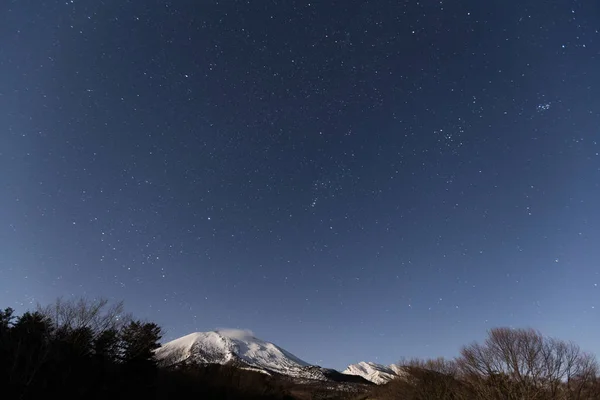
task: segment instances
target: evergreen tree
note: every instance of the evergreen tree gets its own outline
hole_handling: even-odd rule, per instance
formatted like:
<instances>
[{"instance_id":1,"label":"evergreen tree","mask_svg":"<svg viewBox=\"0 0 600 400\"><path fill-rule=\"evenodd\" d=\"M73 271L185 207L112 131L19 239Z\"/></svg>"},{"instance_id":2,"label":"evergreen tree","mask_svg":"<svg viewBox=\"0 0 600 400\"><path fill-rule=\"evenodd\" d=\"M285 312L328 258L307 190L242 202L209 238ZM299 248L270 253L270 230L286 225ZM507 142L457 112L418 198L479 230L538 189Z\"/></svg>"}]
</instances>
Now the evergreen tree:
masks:
<instances>
[{"instance_id":1,"label":"evergreen tree","mask_svg":"<svg viewBox=\"0 0 600 400\"><path fill-rule=\"evenodd\" d=\"M160 327L154 323L150 323L138 321L132 321L123 328L121 333L122 349L123 350L122 357L124 363L148 363L156 366L154 351L160 346L159 341L162 337L162 333Z\"/></svg>"},{"instance_id":2,"label":"evergreen tree","mask_svg":"<svg viewBox=\"0 0 600 400\"><path fill-rule=\"evenodd\" d=\"M0 310L0 338L3 335L8 333L8 331L12 325L12 322L15 318L13 309L9 307L4 310Z\"/></svg>"},{"instance_id":3,"label":"evergreen tree","mask_svg":"<svg viewBox=\"0 0 600 400\"><path fill-rule=\"evenodd\" d=\"M13 309L7 307L4 311L0 310L0 376L8 376L9 367L13 362L13 349L11 335L12 321L14 320Z\"/></svg>"},{"instance_id":4,"label":"evergreen tree","mask_svg":"<svg viewBox=\"0 0 600 400\"><path fill-rule=\"evenodd\" d=\"M51 320L39 312L27 312L17 319L17 321L11 329L12 357L13 364L10 367L9 382L18 387L22 387L24 391L30 391L31 388L39 387L48 376L47 371L53 328Z\"/></svg>"},{"instance_id":5,"label":"evergreen tree","mask_svg":"<svg viewBox=\"0 0 600 400\"><path fill-rule=\"evenodd\" d=\"M107 362L117 362L119 357L119 332L115 329L109 329L100 333L95 339L93 343L93 350L96 357L101 360Z\"/></svg>"}]
</instances>

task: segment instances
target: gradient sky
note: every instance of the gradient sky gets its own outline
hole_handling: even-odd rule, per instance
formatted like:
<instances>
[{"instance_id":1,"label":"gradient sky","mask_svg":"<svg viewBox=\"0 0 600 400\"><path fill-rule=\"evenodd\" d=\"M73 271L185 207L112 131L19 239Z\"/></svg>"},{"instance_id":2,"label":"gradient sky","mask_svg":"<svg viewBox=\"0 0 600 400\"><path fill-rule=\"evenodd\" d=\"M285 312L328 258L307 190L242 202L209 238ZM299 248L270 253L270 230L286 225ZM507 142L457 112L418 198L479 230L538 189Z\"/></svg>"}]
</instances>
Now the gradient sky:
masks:
<instances>
[{"instance_id":1,"label":"gradient sky","mask_svg":"<svg viewBox=\"0 0 600 400\"><path fill-rule=\"evenodd\" d=\"M338 368L363 360L390 363L404 357L455 356L462 345L481 338L494 326L533 327L600 354L600 64L600 4L596 1L349 1L217 1L28 0L0 2L0 306L23 310L62 296L106 297L125 301L128 311L163 325L167 339L220 327L249 329L311 363Z\"/></svg>"}]
</instances>

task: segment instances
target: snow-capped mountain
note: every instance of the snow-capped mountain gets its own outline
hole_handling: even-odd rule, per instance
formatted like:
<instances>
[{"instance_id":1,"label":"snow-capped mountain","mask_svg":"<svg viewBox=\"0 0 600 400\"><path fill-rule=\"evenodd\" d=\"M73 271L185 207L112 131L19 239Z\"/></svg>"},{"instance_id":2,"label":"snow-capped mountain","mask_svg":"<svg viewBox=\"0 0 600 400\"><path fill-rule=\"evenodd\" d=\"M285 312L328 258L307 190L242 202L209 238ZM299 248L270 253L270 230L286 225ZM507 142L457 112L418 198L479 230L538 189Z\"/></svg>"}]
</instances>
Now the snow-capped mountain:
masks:
<instances>
[{"instance_id":1,"label":"snow-capped mountain","mask_svg":"<svg viewBox=\"0 0 600 400\"><path fill-rule=\"evenodd\" d=\"M252 370L272 375L273 373L285 375L297 378L325 381L329 380L347 382L365 382L355 377L351 378L334 370L327 369L312 365L302 360L289 352L274 344L254 337L251 332L242 330L219 330L215 331L193 333L167 343L157 349L156 356L163 363L167 365L175 365L181 363L212 364L232 364L241 368Z\"/></svg>"},{"instance_id":2,"label":"snow-capped mountain","mask_svg":"<svg viewBox=\"0 0 600 400\"><path fill-rule=\"evenodd\" d=\"M350 375L355 375L360 376L376 384L384 384L397 377L402 375L402 371L397 365L393 364L387 366L370 362L359 362L359 363L348 366L342 373Z\"/></svg>"},{"instance_id":3,"label":"snow-capped mountain","mask_svg":"<svg viewBox=\"0 0 600 400\"><path fill-rule=\"evenodd\" d=\"M185 360L200 363L212 363L223 364L237 362L252 367L283 373L291 369L300 369L311 365L272 343L263 341L253 336L251 332L240 330L220 330L216 331L193 333L165 344L157 350L157 357L170 363L177 363Z\"/></svg>"}]
</instances>

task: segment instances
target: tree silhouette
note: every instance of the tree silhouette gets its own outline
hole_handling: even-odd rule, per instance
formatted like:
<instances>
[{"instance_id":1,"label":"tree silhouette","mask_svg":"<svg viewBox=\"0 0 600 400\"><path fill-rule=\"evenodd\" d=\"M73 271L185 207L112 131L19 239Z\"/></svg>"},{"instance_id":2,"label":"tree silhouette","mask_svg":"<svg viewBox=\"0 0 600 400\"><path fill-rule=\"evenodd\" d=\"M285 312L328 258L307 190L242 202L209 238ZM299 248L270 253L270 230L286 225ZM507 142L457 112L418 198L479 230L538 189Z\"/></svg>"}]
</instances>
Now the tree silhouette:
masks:
<instances>
[{"instance_id":1,"label":"tree silhouette","mask_svg":"<svg viewBox=\"0 0 600 400\"><path fill-rule=\"evenodd\" d=\"M0 335L7 333L9 329L12 325L12 322L15 318L13 309L9 307L4 310L0 310Z\"/></svg>"},{"instance_id":2,"label":"tree silhouette","mask_svg":"<svg viewBox=\"0 0 600 400\"><path fill-rule=\"evenodd\" d=\"M490 331L488 337L483 344L475 343L462 348L459 364L464 376L481 397L489 399L524 399L528 400L547 399L580 399L592 386L598 371L598 367L595 357L582 351L578 346L572 343L546 337L537 331L530 329L495 328Z\"/></svg>"},{"instance_id":3,"label":"tree silhouette","mask_svg":"<svg viewBox=\"0 0 600 400\"><path fill-rule=\"evenodd\" d=\"M47 362L50 355L50 350L51 336L54 330L50 319L38 312L27 312L19 317L14 325L10 330L12 346L12 365L9 372L9 381L17 387L21 387L25 392L36 386L38 381L43 380L40 376Z\"/></svg>"},{"instance_id":4,"label":"tree silhouette","mask_svg":"<svg viewBox=\"0 0 600 400\"><path fill-rule=\"evenodd\" d=\"M119 359L119 332L115 329L108 329L99 334L95 339L93 343L93 350L96 358L104 362L117 362Z\"/></svg>"},{"instance_id":5,"label":"tree silhouette","mask_svg":"<svg viewBox=\"0 0 600 400\"><path fill-rule=\"evenodd\" d=\"M146 363L156 365L156 361L154 355L154 350L160 347L159 342L162 336L160 327L154 323L136 321L132 321L123 328L121 335L123 355L122 356L123 363Z\"/></svg>"}]
</instances>

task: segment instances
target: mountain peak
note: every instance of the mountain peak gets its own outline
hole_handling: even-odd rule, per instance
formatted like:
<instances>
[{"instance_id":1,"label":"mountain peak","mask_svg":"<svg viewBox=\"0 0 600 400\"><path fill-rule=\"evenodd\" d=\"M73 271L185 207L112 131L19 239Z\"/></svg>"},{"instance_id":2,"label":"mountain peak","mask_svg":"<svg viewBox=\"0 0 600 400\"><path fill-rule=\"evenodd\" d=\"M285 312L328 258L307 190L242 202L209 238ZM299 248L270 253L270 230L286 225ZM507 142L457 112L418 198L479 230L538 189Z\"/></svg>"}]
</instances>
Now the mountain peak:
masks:
<instances>
[{"instance_id":1,"label":"mountain peak","mask_svg":"<svg viewBox=\"0 0 600 400\"><path fill-rule=\"evenodd\" d=\"M251 331L235 329L220 329L215 331L192 333L167 343L160 347L156 352L157 358L168 364L176 364L182 362L193 362L199 364L224 364L232 362L236 362L246 366L258 369L266 373L274 372L289 375L301 375L301 372L311 365L285 350L272 343L256 338Z\"/></svg>"},{"instance_id":2,"label":"mountain peak","mask_svg":"<svg viewBox=\"0 0 600 400\"><path fill-rule=\"evenodd\" d=\"M215 330L216 333L228 338L243 340L250 340L255 339L254 334L251 330L245 329L218 328L220 329Z\"/></svg>"},{"instance_id":3,"label":"mountain peak","mask_svg":"<svg viewBox=\"0 0 600 400\"><path fill-rule=\"evenodd\" d=\"M397 366L393 364L389 366L387 366L371 362L362 361L356 364L349 365L343 372L345 374L361 376L367 380L377 384L384 384L399 376L398 374L400 370Z\"/></svg>"}]
</instances>

